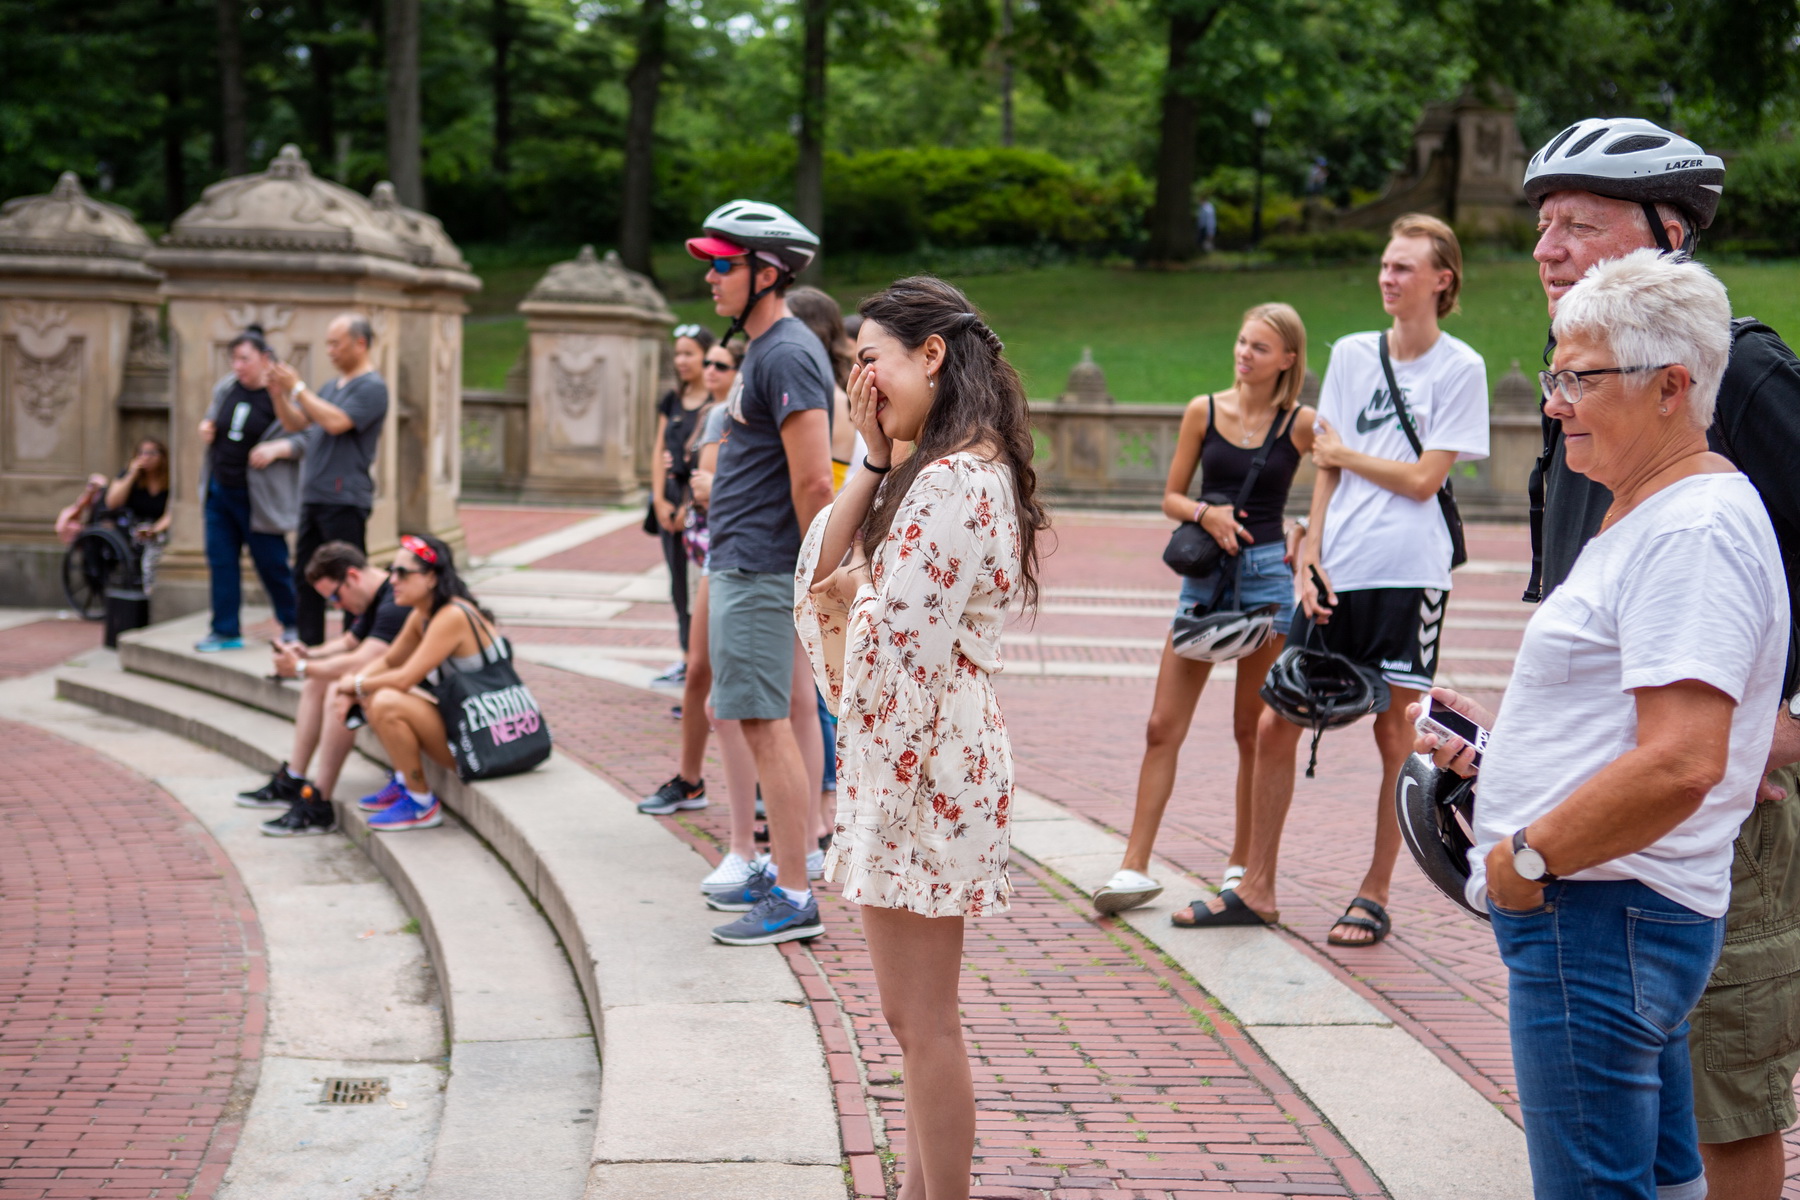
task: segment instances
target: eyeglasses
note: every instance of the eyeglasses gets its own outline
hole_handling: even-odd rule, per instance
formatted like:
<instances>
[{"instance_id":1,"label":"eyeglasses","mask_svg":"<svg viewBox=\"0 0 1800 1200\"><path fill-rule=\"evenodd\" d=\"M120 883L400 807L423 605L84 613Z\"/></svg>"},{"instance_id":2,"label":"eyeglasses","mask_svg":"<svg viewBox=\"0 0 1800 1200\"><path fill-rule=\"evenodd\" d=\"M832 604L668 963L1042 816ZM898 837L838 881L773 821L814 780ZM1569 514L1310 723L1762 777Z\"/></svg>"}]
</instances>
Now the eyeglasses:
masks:
<instances>
[{"instance_id":1,"label":"eyeglasses","mask_svg":"<svg viewBox=\"0 0 1800 1200\"><path fill-rule=\"evenodd\" d=\"M347 581L339 583L325 598L326 603L330 606L335 608L341 606L341 592Z\"/></svg>"},{"instance_id":2,"label":"eyeglasses","mask_svg":"<svg viewBox=\"0 0 1800 1200\"><path fill-rule=\"evenodd\" d=\"M737 266L742 265L741 260L723 257L713 257L710 261L710 267L713 272L721 276L728 276Z\"/></svg>"},{"instance_id":3,"label":"eyeglasses","mask_svg":"<svg viewBox=\"0 0 1800 1200\"><path fill-rule=\"evenodd\" d=\"M419 568L413 568L398 564L393 564L389 569L390 576L397 579L403 580L414 575L421 575L425 572Z\"/></svg>"},{"instance_id":4,"label":"eyeglasses","mask_svg":"<svg viewBox=\"0 0 1800 1200\"><path fill-rule=\"evenodd\" d=\"M1666 363L1659 365L1646 365L1627 367L1614 367L1583 370L1539 371L1538 375L1542 395L1547 399L1554 393L1559 394L1571 405L1577 405L1582 401L1583 389L1582 380L1587 377L1607 375L1621 375L1662 370L1678 364Z\"/></svg>"},{"instance_id":5,"label":"eyeglasses","mask_svg":"<svg viewBox=\"0 0 1800 1200\"><path fill-rule=\"evenodd\" d=\"M708 359L703 364L705 369L715 369L723 371L731 371L736 369L735 363L728 361L720 361Z\"/></svg>"},{"instance_id":6,"label":"eyeglasses","mask_svg":"<svg viewBox=\"0 0 1800 1200\"><path fill-rule=\"evenodd\" d=\"M678 340L684 338L696 338L703 328L698 323L689 323L676 326L672 331L672 338Z\"/></svg>"}]
</instances>

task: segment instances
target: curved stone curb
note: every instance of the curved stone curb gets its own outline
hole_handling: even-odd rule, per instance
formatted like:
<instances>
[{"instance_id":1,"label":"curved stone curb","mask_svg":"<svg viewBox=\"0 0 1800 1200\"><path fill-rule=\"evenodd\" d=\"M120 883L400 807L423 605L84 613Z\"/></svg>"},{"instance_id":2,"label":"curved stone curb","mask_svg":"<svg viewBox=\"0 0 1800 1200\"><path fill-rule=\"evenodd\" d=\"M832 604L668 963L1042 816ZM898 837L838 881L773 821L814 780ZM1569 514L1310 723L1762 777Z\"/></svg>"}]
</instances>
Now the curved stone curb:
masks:
<instances>
[{"instance_id":1,"label":"curved stone curb","mask_svg":"<svg viewBox=\"0 0 1800 1200\"><path fill-rule=\"evenodd\" d=\"M736 1164L715 1178L728 1189L709 1193L709 1200L748 1200L788 1192L797 1170L823 1195L844 1196L841 1143L830 1076L803 990L775 947L727 948L711 941L710 929L725 919L705 908L695 886L706 865L692 849L597 776L557 753L528 774L468 786L435 771L432 780L445 804L492 847L543 911L568 952L600 1042L603 1075L589 1194L638 1178L636 1164ZM295 691L262 675L266 653L253 651L197 656L189 649L204 630L204 614L130 634L120 642L120 662L129 670L191 685L269 713L290 714L298 701ZM649 1173L639 1181L644 1190L670 1181L671 1191L638 1190L643 1199L689 1200L681 1172ZM377 758L380 748L366 729L357 746Z\"/></svg>"}]
</instances>

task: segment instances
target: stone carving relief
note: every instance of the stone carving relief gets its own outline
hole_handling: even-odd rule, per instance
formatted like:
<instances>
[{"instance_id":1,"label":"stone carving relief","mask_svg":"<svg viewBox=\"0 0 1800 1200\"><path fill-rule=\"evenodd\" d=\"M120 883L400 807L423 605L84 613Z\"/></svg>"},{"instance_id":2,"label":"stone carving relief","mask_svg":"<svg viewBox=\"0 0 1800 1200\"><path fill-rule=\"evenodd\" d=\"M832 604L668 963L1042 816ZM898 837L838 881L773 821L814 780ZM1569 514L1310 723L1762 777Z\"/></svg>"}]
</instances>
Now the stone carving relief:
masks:
<instances>
[{"instance_id":1,"label":"stone carving relief","mask_svg":"<svg viewBox=\"0 0 1800 1200\"><path fill-rule=\"evenodd\" d=\"M6 308L7 324L25 352L39 358L50 358L59 355L72 336L68 310L61 305L48 301L15 301Z\"/></svg>"},{"instance_id":2,"label":"stone carving relief","mask_svg":"<svg viewBox=\"0 0 1800 1200\"><path fill-rule=\"evenodd\" d=\"M146 306L133 306L126 361L126 370L166 370L170 365L169 357L161 336L154 310Z\"/></svg>"},{"instance_id":3,"label":"stone carving relief","mask_svg":"<svg viewBox=\"0 0 1800 1200\"><path fill-rule=\"evenodd\" d=\"M600 402L609 362L603 340L590 336L566 336L556 340L547 356L552 445L571 448L597 448L602 442Z\"/></svg>"},{"instance_id":4,"label":"stone carving relief","mask_svg":"<svg viewBox=\"0 0 1800 1200\"><path fill-rule=\"evenodd\" d=\"M78 400L81 394L85 340L79 336L65 339L59 352L42 356L32 353L23 338L11 336L4 341L4 362L0 364L0 377L7 391L7 424L11 426L7 444L6 467L20 470L81 469L81 423L70 416L79 412Z\"/></svg>"}]
</instances>

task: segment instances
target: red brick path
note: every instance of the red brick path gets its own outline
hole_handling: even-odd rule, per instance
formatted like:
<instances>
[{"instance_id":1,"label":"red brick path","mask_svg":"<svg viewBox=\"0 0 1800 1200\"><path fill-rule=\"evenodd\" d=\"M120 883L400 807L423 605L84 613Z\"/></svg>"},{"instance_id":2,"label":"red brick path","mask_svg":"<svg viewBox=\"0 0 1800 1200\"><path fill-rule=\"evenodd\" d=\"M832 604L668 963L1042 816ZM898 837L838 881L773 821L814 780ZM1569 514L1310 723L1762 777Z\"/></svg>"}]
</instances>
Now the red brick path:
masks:
<instances>
[{"instance_id":1,"label":"red brick path","mask_svg":"<svg viewBox=\"0 0 1800 1200\"><path fill-rule=\"evenodd\" d=\"M0 679L32 674L59 664L76 655L100 647L103 639L103 623L90 621L49 619L0 631Z\"/></svg>"},{"instance_id":2,"label":"red brick path","mask_svg":"<svg viewBox=\"0 0 1800 1200\"><path fill-rule=\"evenodd\" d=\"M212 1197L234 1148L260 1054L266 992L265 961L254 910L222 850L167 793L99 755L26 725L0 721L0 726L0 991L0 1198Z\"/></svg>"},{"instance_id":3,"label":"red brick path","mask_svg":"<svg viewBox=\"0 0 1800 1200\"><path fill-rule=\"evenodd\" d=\"M469 554L473 556L488 555L512 545L559 530L596 515L596 510L567 508L534 508L464 504L458 508Z\"/></svg>"},{"instance_id":4,"label":"red brick path","mask_svg":"<svg viewBox=\"0 0 1800 1200\"><path fill-rule=\"evenodd\" d=\"M980 1198L1192 1200L1222 1192L1288 1196L1380 1196L1382 1192L1363 1165L1201 991L1166 967L1133 933L1096 927L1054 882L1020 864L1012 914L970 922L962 993L966 1030L975 1060L980 1123L976 1166ZM827 936L788 954L813 1002L830 1060L857 1195L886 1196L867 1117L864 1086L879 1105L895 1150L904 1158L898 1051L882 1019L854 907L824 893ZM560 746L635 797L668 777L678 730L655 696L548 668L524 667L529 683L547 706ZM689 817L688 828L704 836L722 836L726 808L719 804ZM845 1016L857 1035L854 1047L842 1030Z\"/></svg>"}]
</instances>

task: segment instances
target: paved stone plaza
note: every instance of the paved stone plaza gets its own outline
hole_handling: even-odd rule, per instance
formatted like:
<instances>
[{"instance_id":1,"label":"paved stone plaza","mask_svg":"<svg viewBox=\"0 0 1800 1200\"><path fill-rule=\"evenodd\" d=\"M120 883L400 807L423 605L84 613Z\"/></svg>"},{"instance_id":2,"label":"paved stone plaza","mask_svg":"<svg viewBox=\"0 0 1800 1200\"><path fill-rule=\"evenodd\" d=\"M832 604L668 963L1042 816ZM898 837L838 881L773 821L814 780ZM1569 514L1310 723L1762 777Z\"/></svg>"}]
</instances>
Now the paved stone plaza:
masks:
<instances>
[{"instance_id":1,"label":"paved stone plaza","mask_svg":"<svg viewBox=\"0 0 1800 1200\"><path fill-rule=\"evenodd\" d=\"M1214 1195L1413 1197L1521 1196L1522 1148L1511 1091L1503 973L1486 928L1462 915L1403 860L1391 904L1395 934L1374 950L1328 948L1324 937L1365 866L1379 767L1365 726L1326 737L1316 781L1300 780L1282 856L1282 932L1173 930L1165 914L1217 881L1231 837L1230 689L1217 681L1202 699L1158 852L1169 892L1126 922L1095 919L1085 893L1109 874L1128 823L1157 656L1176 586L1158 558L1167 525L1157 518L1061 513L1037 622L1010 630L1000 691L1019 765L1012 914L971 923L962 1001L981 1113L975 1194L988 1200L1185 1200ZM439 1167L299 1183L254 1161L298 1151L259 1134L255 1112L286 1079L281 1063L358 1055L297 1050L291 1015L269 1006L268 964L307 929L269 903L285 853L314 855L308 887L366 860L338 835L297 845L261 839L192 798L180 772L152 765L118 720L48 696L41 674L72 658L111 670L95 626L23 615L0 633L0 677L9 677L0 790L0 1197L460 1196ZM671 774L678 729L668 710L680 695L648 685L676 654L657 545L637 528L642 514L464 507L462 515L483 598L498 609L565 754L597 777L605 803L625 804ZM827 896L825 938L780 949L814 1022L845 1166L842 1196L887 1197L905 1148L897 1049L882 1022L855 910ZM1526 547L1522 529L1476 526L1449 612L1444 668L1451 681L1496 700L1529 609L1519 603ZM718 852L725 805L675 818L645 818L693 848L691 877L649 889L655 904L702 905L693 884ZM679 1064L723 1090L773 1068L748 1044L713 1061ZM411 993L418 1046L462 1010L426 986ZM432 1101L415 1098L411 1131L394 1132L409 1154L447 1143ZM186 752L214 792L233 770L216 739ZM351 955L362 935L341 922L317 927L328 954ZM567 1117L576 1148L593 1143L592 1115ZM602 1062L600 1140L616 1095ZM417 958L396 917L378 936ZM596 1174L587 1196L628 1195ZM451 1069L421 1050L416 1071ZM702 1194L682 1184L636 1196ZM632 894L640 881L613 877L607 886ZM402 1062L376 1047L361 1058Z\"/></svg>"}]
</instances>

